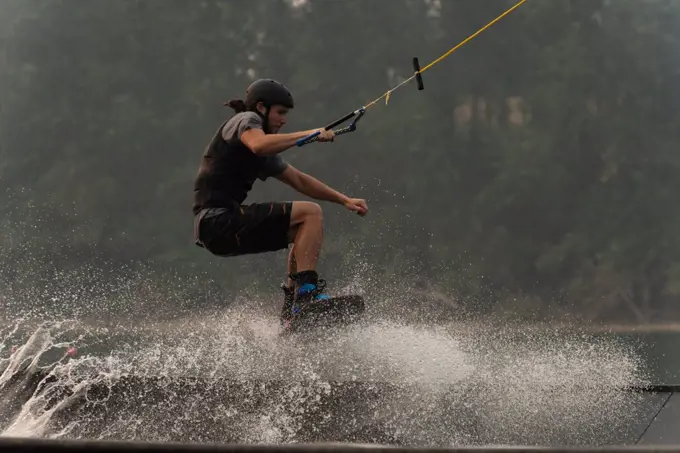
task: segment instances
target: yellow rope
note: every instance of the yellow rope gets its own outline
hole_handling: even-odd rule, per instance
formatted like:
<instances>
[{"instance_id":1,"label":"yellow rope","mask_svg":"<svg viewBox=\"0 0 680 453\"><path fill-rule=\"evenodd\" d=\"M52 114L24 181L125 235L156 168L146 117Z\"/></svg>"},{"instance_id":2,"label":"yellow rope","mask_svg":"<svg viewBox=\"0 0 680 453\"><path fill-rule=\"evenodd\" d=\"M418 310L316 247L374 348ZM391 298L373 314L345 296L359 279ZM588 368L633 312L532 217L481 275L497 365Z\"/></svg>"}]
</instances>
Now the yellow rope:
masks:
<instances>
[{"instance_id":1,"label":"yellow rope","mask_svg":"<svg viewBox=\"0 0 680 453\"><path fill-rule=\"evenodd\" d=\"M528 0L520 0L519 2L489 23L441 56L423 68L419 72L421 74L449 56L461 47L492 26L526 2ZM405 80L376 99L367 104L364 108L367 109L375 104L382 99L385 98L386 105L388 103L391 93L402 86L408 83L415 78L418 73L417 71L412 76Z\"/></svg>"}]
</instances>

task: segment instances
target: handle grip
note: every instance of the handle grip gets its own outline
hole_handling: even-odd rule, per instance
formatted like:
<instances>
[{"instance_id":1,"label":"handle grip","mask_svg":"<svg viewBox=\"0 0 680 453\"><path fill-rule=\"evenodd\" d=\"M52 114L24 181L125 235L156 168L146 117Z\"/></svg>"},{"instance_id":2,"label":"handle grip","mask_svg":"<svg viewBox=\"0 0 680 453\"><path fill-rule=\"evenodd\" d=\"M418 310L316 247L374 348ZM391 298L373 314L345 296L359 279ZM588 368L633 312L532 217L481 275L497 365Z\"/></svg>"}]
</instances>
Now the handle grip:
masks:
<instances>
[{"instance_id":1,"label":"handle grip","mask_svg":"<svg viewBox=\"0 0 680 453\"><path fill-rule=\"evenodd\" d=\"M300 147L313 142L314 141L318 140L317 138L320 134L319 130L309 135L308 136L298 140L296 143L297 146Z\"/></svg>"},{"instance_id":2,"label":"handle grip","mask_svg":"<svg viewBox=\"0 0 680 453\"><path fill-rule=\"evenodd\" d=\"M302 139L297 142L298 146L304 146L304 145L318 141L318 136L321 133L317 132ZM354 123L345 127L334 131L335 137L351 132L356 131L356 126Z\"/></svg>"}]
</instances>

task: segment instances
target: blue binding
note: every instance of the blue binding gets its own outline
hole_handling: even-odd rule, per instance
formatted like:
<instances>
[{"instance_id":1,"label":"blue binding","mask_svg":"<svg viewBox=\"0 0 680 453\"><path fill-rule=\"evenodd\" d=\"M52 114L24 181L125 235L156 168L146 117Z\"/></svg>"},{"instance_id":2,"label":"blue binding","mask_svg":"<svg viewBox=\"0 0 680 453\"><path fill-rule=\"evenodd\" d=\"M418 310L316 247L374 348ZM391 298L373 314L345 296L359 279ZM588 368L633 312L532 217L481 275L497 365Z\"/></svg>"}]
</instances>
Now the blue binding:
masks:
<instances>
[{"instance_id":1,"label":"blue binding","mask_svg":"<svg viewBox=\"0 0 680 453\"><path fill-rule=\"evenodd\" d=\"M313 284L309 283L301 286L298 291L298 295L302 296L308 294L309 294L315 291L317 287ZM319 294L314 297L315 300L326 300L330 297L326 294Z\"/></svg>"}]
</instances>

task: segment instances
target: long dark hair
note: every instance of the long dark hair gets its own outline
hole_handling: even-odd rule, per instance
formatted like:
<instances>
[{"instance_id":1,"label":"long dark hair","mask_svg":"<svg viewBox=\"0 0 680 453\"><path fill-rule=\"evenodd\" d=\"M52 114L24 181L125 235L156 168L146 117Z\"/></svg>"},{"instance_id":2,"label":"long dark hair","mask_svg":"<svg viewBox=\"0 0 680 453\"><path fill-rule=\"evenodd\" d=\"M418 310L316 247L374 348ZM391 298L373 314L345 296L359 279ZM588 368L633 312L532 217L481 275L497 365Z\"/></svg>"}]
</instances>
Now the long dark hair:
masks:
<instances>
[{"instance_id":1,"label":"long dark hair","mask_svg":"<svg viewBox=\"0 0 680 453\"><path fill-rule=\"evenodd\" d=\"M223 104L225 105L223 106L227 106L232 108L235 112L236 113L241 113L247 111L247 107L244 101L239 99L234 99L236 100L231 100Z\"/></svg>"}]
</instances>

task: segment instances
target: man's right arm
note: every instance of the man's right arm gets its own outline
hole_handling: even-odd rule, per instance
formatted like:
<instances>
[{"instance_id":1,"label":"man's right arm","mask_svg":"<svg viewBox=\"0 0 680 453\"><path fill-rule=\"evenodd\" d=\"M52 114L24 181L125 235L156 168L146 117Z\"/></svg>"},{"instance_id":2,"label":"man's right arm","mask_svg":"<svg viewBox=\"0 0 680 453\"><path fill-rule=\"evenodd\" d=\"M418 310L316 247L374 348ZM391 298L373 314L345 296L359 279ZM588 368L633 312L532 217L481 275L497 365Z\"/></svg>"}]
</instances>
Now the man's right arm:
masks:
<instances>
[{"instance_id":1,"label":"man's right arm","mask_svg":"<svg viewBox=\"0 0 680 453\"><path fill-rule=\"evenodd\" d=\"M253 128L243 132L240 137L241 142L250 149L255 154L265 156L278 154L294 146L298 140L302 139L316 132L317 129L292 133L280 134L266 134L260 129ZM329 133L322 130L322 135L326 135Z\"/></svg>"}]
</instances>

